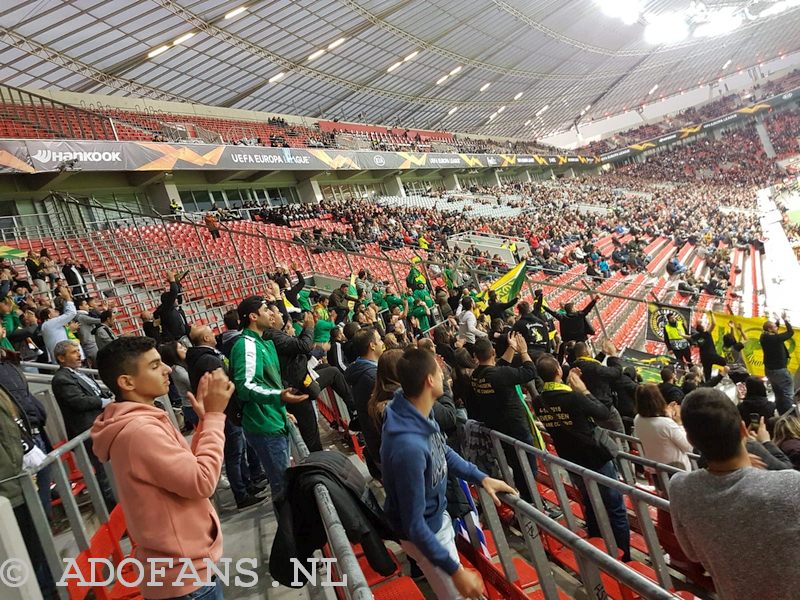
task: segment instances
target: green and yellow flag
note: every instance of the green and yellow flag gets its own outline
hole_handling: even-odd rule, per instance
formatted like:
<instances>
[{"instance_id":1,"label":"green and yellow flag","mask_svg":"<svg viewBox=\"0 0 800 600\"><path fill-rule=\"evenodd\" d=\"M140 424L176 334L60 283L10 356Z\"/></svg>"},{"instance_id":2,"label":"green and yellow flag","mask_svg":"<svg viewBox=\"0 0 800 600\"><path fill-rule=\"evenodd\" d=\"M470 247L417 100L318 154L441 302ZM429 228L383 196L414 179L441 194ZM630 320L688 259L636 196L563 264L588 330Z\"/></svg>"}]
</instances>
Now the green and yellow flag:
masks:
<instances>
[{"instance_id":1,"label":"green and yellow flag","mask_svg":"<svg viewBox=\"0 0 800 600\"><path fill-rule=\"evenodd\" d=\"M505 274L490 285L488 289L483 291L479 296L475 308L476 313L485 310L488 304L488 291L495 290L497 295L497 302L507 302L518 296L525 281L526 273L526 264L524 261L519 263Z\"/></svg>"}]
</instances>

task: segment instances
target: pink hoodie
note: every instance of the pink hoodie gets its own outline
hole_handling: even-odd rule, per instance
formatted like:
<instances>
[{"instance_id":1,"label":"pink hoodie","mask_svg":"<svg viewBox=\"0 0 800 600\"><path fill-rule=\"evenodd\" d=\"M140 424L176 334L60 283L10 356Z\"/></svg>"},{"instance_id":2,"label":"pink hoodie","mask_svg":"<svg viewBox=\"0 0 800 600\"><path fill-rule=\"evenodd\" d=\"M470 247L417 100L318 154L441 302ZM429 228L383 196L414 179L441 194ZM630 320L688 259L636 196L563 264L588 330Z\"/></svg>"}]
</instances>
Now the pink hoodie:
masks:
<instances>
[{"instance_id":1,"label":"pink hoodie","mask_svg":"<svg viewBox=\"0 0 800 600\"><path fill-rule=\"evenodd\" d=\"M178 559L185 558L191 559L201 582L209 579L204 559L218 561L222 553L222 533L219 519L209 499L215 489L220 475L223 458L225 414L209 413L201 422L193 437L191 448L169 420L165 412L153 406L128 401L111 403L96 419L91 432L94 452L103 463L111 460L119 497L131 538L136 544L134 555L145 567L141 591L144 598L155 600L185 595L199 588L194 573L186 569ZM152 577L147 558L171 558L176 561L171 569L163 562L156 565L152 581L164 582L162 586L146 586ZM172 586L183 569L182 585ZM165 568L165 576L156 575L161 568Z\"/></svg>"}]
</instances>

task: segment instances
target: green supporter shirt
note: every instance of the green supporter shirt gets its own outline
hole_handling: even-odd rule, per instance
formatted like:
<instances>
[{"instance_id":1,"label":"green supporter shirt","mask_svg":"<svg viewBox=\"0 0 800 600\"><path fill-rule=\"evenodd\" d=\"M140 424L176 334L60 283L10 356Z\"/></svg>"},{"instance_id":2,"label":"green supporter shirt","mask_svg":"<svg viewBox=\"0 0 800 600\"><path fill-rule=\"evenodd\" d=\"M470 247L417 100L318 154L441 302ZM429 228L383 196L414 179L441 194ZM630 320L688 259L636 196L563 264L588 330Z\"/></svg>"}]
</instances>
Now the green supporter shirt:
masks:
<instances>
[{"instance_id":1,"label":"green supporter shirt","mask_svg":"<svg viewBox=\"0 0 800 600\"><path fill-rule=\"evenodd\" d=\"M430 328L430 323L428 315L425 307L419 306L415 306L410 310L409 315L417 318L419 322L420 330L425 331Z\"/></svg>"},{"instance_id":2,"label":"green supporter shirt","mask_svg":"<svg viewBox=\"0 0 800 600\"><path fill-rule=\"evenodd\" d=\"M304 289L298 293L297 298L297 302L300 308L307 311L312 311L312 306L309 300L310 294L310 290Z\"/></svg>"},{"instance_id":3,"label":"green supporter shirt","mask_svg":"<svg viewBox=\"0 0 800 600\"><path fill-rule=\"evenodd\" d=\"M414 300L422 300L429 308L433 306L434 302L430 294L427 290L424 289L420 290L414 290L413 295Z\"/></svg>"},{"instance_id":4,"label":"green supporter shirt","mask_svg":"<svg viewBox=\"0 0 800 600\"><path fill-rule=\"evenodd\" d=\"M287 430L285 405L281 399L282 385L278 355L272 341L264 340L255 332L246 328L236 341L231 351L230 362L231 378L235 386L237 395L243 406L242 426L245 432L264 435L287 435Z\"/></svg>"},{"instance_id":5,"label":"green supporter shirt","mask_svg":"<svg viewBox=\"0 0 800 600\"><path fill-rule=\"evenodd\" d=\"M392 310L396 306L402 308L403 306L403 302L402 298L394 294L390 294L385 296L385 301L389 309Z\"/></svg>"},{"instance_id":6,"label":"green supporter shirt","mask_svg":"<svg viewBox=\"0 0 800 600\"><path fill-rule=\"evenodd\" d=\"M336 326L333 321L325 320L318 320L314 328L314 343L328 343L330 340L331 332Z\"/></svg>"},{"instance_id":7,"label":"green supporter shirt","mask_svg":"<svg viewBox=\"0 0 800 600\"><path fill-rule=\"evenodd\" d=\"M374 290L372 293L372 300L380 310L388 309L388 306L385 295L381 291Z\"/></svg>"}]
</instances>

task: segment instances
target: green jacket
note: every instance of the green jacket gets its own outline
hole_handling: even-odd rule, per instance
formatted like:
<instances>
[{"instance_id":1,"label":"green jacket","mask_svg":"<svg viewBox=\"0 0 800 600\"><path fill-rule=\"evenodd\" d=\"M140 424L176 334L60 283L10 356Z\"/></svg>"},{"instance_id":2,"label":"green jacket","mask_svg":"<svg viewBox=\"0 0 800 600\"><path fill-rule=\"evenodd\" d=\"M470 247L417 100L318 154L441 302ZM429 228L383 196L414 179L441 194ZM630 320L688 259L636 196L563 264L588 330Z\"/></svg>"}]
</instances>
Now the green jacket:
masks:
<instances>
[{"instance_id":1,"label":"green jacket","mask_svg":"<svg viewBox=\"0 0 800 600\"><path fill-rule=\"evenodd\" d=\"M230 362L231 378L236 388L237 396L243 404L242 426L245 432L264 435L286 435L286 408L280 397L283 388L278 357L273 341L264 340L255 332L246 328L236 341L231 351Z\"/></svg>"},{"instance_id":2,"label":"green jacket","mask_svg":"<svg viewBox=\"0 0 800 600\"><path fill-rule=\"evenodd\" d=\"M20 429L10 411L14 401L0 390L0 440L0 481L16 476L22 471L23 448L21 441ZM24 500L20 479L11 479L0 484L0 495L8 498L13 507L21 505Z\"/></svg>"},{"instance_id":3,"label":"green jacket","mask_svg":"<svg viewBox=\"0 0 800 600\"><path fill-rule=\"evenodd\" d=\"M372 291L372 300L377 306L381 310L387 309L388 305L386 301L384 292L376 290Z\"/></svg>"}]
</instances>

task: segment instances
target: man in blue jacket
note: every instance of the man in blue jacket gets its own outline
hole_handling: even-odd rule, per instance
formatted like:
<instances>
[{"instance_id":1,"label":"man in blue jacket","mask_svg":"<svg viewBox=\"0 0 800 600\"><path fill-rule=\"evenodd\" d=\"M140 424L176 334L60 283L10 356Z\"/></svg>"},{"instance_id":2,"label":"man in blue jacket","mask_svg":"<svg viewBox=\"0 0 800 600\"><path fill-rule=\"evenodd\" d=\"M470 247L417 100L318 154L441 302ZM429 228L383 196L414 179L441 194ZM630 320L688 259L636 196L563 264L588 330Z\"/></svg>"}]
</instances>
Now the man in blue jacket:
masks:
<instances>
[{"instance_id":1,"label":"man in blue jacket","mask_svg":"<svg viewBox=\"0 0 800 600\"><path fill-rule=\"evenodd\" d=\"M408 348L398 363L398 375L401 386L386 410L381 447L383 482L386 492L385 513L400 537L402 547L419 565L436 595L441 600L481 598L485 593L481 578L473 572L465 570L459 562L451 519L446 510L445 494L448 471L458 477L482 486L499 506L497 492L517 493L503 481L488 477L446 445L445 439L431 415L433 405L443 392L443 374L433 354L422 349Z\"/></svg>"}]
</instances>

